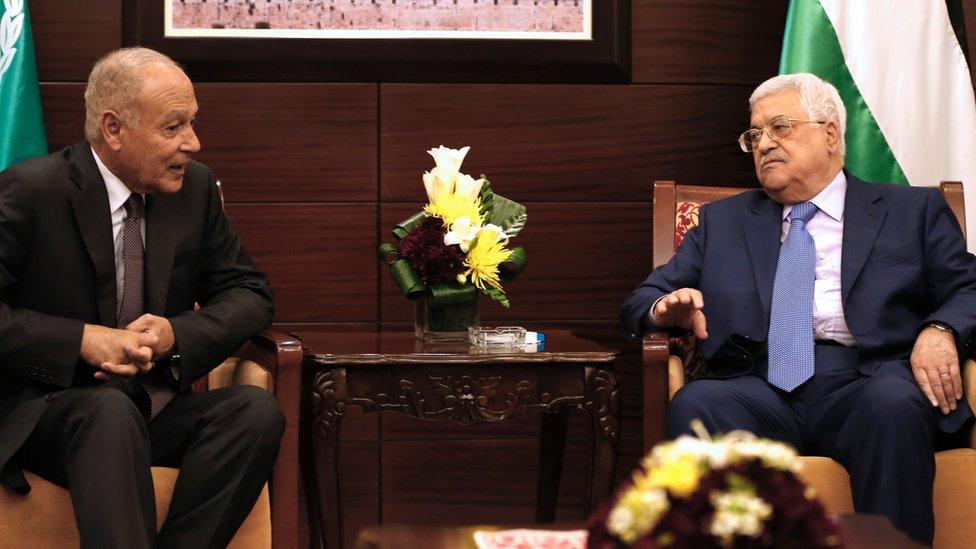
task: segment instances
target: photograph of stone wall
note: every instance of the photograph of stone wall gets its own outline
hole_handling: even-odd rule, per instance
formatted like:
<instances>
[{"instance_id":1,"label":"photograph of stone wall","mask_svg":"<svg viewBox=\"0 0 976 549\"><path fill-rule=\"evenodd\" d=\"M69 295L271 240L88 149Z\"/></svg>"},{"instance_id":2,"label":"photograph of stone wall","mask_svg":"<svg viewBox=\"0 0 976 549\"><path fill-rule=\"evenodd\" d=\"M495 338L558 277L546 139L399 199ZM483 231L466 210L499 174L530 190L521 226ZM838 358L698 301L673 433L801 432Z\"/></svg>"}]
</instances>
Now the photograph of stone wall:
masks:
<instances>
[{"instance_id":1,"label":"photograph of stone wall","mask_svg":"<svg viewBox=\"0 0 976 549\"><path fill-rule=\"evenodd\" d=\"M334 31L380 30L401 31L434 31L554 33L580 33L585 31L586 14L591 0L164 0L170 3L172 29L278 29Z\"/></svg>"}]
</instances>

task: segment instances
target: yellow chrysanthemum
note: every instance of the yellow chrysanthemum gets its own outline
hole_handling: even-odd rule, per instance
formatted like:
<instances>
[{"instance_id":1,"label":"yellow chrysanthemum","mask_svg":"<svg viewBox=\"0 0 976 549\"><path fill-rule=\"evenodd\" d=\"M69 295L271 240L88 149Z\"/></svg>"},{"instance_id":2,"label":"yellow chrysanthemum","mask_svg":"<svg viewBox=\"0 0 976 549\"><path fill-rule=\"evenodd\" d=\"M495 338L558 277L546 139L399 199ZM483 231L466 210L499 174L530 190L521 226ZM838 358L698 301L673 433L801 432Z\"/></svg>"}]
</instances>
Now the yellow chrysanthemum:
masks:
<instances>
[{"instance_id":1,"label":"yellow chrysanthemum","mask_svg":"<svg viewBox=\"0 0 976 549\"><path fill-rule=\"evenodd\" d=\"M512 252L505 248L508 238L497 225L488 224L482 227L468 252L463 264L468 269L459 276L459 280L470 276L471 280L479 289L486 290L488 286L501 290L498 266L508 259Z\"/></svg>"},{"instance_id":2,"label":"yellow chrysanthemum","mask_svg":"<svg viewBox=\"0 0 976 549\"><path fill-rule=\"evenodd\" d=\"M683 455L671 461L661 464L650 471L647 478L650 485L667 489L677 497L687 497L695 490L702 472L698 459L690 455Z\"/></svg>"},{"instance_id":3,"label":"yellow chrysanthemum","mask_svg":"<svg viewBox=\"0 0 976 549\"><path fill-rule=\"evenodd\" d=\"M480 199L471 200L469 197L453 192L442 194L424 207L424 213L430 217L437 217L443 220L445 226L448 227L461 217L466 217L470 220L478 220L474 222L478 224L484 222L483 217L480 211Z\"/></svg>"}]
</instances>

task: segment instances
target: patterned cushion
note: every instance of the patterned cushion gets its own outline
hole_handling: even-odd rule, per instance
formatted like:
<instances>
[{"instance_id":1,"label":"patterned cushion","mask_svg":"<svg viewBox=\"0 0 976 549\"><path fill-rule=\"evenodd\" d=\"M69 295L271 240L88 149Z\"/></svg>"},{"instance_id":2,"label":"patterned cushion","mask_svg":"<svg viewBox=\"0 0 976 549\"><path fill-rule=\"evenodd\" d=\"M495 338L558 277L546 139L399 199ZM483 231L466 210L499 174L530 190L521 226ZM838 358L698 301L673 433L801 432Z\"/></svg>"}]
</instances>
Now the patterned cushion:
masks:
<instances>
[{"instance_id":1,"label":"patterned cushion","mask_svg":"<svg viewBox=\"0 0 976 549\"><path fill-rule=\"evenodd\" d=\"M687 382L705 375L705 361L698 351L694 335L689 333L683 336L671 338L669 342L669 353L682 358ZM675 250L679 247L687 233L699 223L699 211L702 203L690 201L676 203L675 230L675 240L674 244Z\"/></svg>"}]
</instances>

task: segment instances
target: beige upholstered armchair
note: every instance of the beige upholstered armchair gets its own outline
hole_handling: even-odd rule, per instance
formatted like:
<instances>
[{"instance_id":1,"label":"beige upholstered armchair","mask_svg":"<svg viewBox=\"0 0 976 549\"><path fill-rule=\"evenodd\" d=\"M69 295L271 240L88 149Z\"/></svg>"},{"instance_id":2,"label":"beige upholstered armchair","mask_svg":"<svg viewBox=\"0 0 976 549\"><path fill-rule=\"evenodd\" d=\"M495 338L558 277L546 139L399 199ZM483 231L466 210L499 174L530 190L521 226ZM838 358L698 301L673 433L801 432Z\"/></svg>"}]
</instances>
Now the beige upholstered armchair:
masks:
<instances>
[{"instance_id":1,"label":"beige upholstered armchair","mask_svg":"<svg viewBox=\"0 0 976 549\"><path fill-rule=\"evenodd\" d=\"M0 548L61 549L80 545L69 492L31 473L25 473L33 489L25 496L0 487ZM289 378L297 379L301 358L301 346L290 337L270 332L261 332L235 354L194 385L194 390L205 390L240 384L255 385L274 392L276 385L290 385ZM266 549L272 547L272 513L267 485L229 547L236 549ZM284 450L284 443L272 481L273 497L282 502L283 528L297 515L297 485L292 463L297 467L297 457ZM161 525L167 513L178 469L153 466L157 513L157 524ZM297 425L297 401L294 414L288 400L297 399L297 390L293 398L288 391L279 398L290 425ZM276 527L275 539L293 540L297 534L293 531L280 533ZM294 547L297 543L279 543L283 547ZM296 507L291 511L290 502Z\"/></svg>"},{"instance_id":2,"label":"beige upholstered armchair","mask_svg":"<svg viewBox=\"0 0 976 549\"><path fill-rule=\"evenodd\" d=\"M703 362L696 352L693 335L670 339L665 331L646 334L643 341L643 378L644 400L643 435L645 451L665 437L665 417L667 404L678 389L702 372ZM976 507L973 503L976 486L976 431L969 436L970 447L937 452L934 500L936 526L934 544L936 548L968 547L976 537ZM656 181L653 193L653 261L656 266L667 262L690 229L697 225L699 208L703 204L743 192L747 188L676 185L673 181ZM840 464L830 458L803 456L801 477L816 490L830 513L840 514L854 512L848 474ZM941 188L951 208L965 231L965 220L962 185L957 182L942 182ZM963 368L965 392L970 406L976 410L976 362L968 359Z\"/></svg>"}]
</instances>

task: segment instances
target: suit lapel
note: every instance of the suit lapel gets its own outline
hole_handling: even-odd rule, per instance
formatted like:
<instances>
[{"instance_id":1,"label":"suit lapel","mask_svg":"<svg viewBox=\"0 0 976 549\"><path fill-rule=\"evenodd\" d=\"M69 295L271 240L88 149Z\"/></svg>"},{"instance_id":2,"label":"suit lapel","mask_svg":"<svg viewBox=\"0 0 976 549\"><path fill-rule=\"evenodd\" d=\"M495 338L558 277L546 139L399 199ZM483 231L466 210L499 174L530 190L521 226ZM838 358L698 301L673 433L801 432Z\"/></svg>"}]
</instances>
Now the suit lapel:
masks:
<instances>
[{"instance_id":1,"label":"suit lapel","mask_svg":"<svg viewBox=\"0 0 976 549\"><path fill-rule=\"evenodd\" d=\"M847 173L848 184L845 202L841 268L842 300L845 303L870 253L884 219L886 210L883 204L881 188L862 181Z\"/></svg>"},{"instance_id":2,"label":"suit lapel","mask_svg":"<svg viewBox=\"0 0 976 549\"><path fill-rule=\"evenodd\" d=\"M146 231L146 312L163 317L165 311L166 298L173 265L173 260L180 233L178 195L165 195L156 194L147 196Z\"/></svg>"},{"instance_id":3,"label":"suit lapel","mask_svg":"<svg viewBox=\"0 0 976 549\"><path fill-rule=\"evenodd\" d=\"M753 266L756 285L763 309L765 319L769 318L771 298L780 244L780 239L782 227L782 206L763 195L759 202L746 214L751 217L745 223L745 237Z\"/></svg>"},{"instance_id":4,"label":"suit lapel","mask_svg":"<svg viewBox=\"0 0 976 549\"><path fill-rule=\"evenodd\" d=\"M69 176L76 186L76 190L71 194L70 199L79 231L95 269L97 302L100 322L108 326L114 326L117 321L117 289L111 215L107 193L104 182L95 163L90 147L87 143L80 143L72 147L69 158Z\"/></svg>"}]
</instances>

